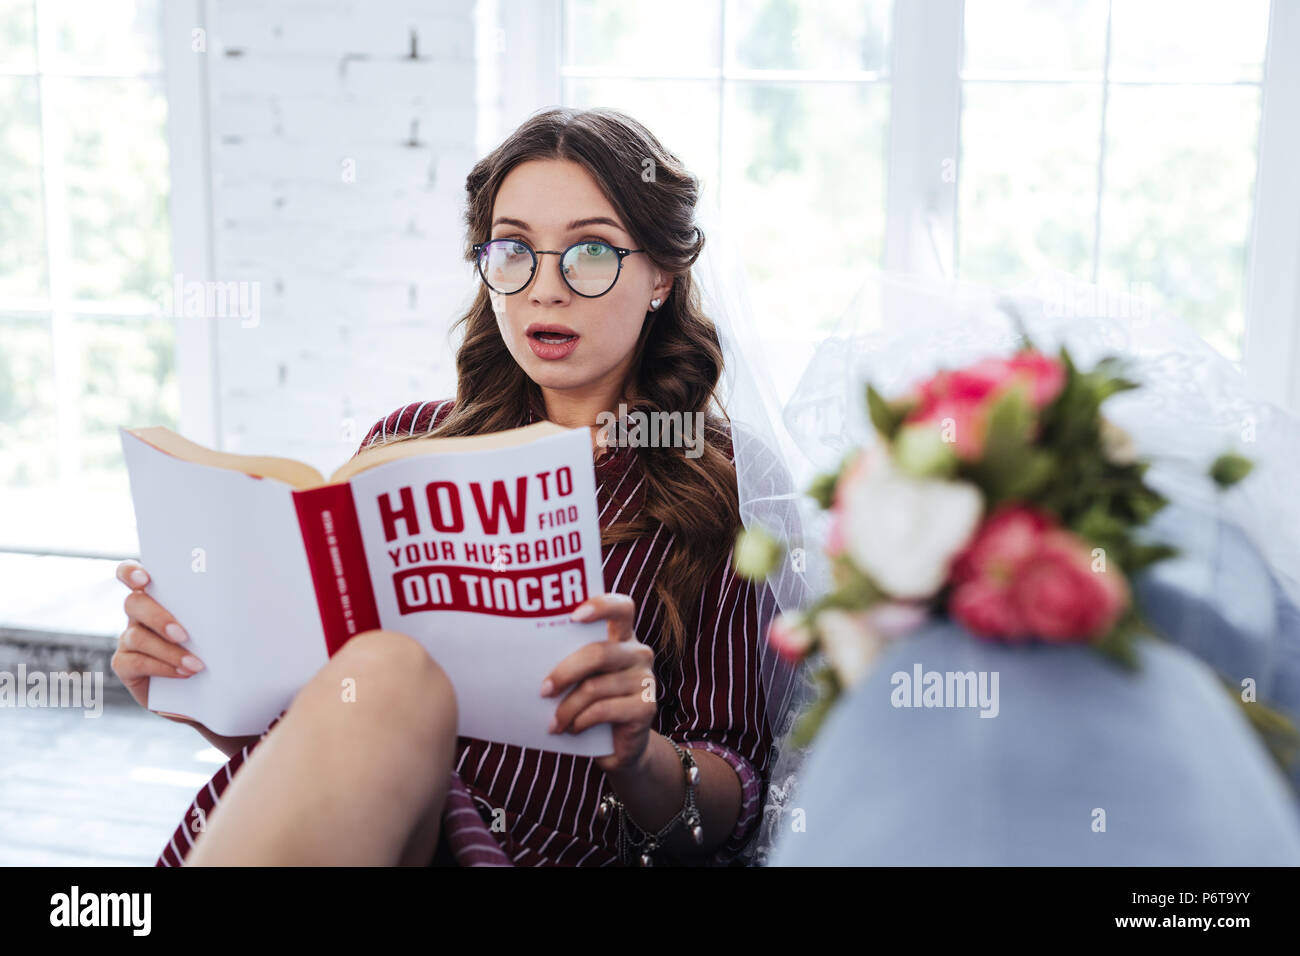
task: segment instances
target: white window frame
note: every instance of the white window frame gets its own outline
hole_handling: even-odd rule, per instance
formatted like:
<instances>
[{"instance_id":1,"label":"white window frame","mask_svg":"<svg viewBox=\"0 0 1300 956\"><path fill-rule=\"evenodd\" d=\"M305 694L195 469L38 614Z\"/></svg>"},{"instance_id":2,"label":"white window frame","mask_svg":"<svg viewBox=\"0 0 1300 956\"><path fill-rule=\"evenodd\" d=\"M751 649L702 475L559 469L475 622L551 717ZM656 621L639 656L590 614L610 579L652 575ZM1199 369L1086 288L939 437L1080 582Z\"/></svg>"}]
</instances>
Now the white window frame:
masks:
<instances>
[{"instance_id":1,"label":"white window frame","mask_svg":"<svg viewBox=\"0 0 1300 956\"><path fill-rule=\"evenodd\" d=\"M1266 399L1300 413L1300 177L1296 177L1296 158L1300 153L1300 3L1273 0L1270 13L1253 221L1246 278L1246 334L1243 365L1248 379Z\"/></svg>"},{"instance_id":2,"label":"white window frame","mask_svg":"<svg viewBox=\"0 0 1300 956\"><path fill-rule=\"evenodd\" d=\"M942 175L943 163L958 161L960 146L961 82L960 78L964 0L927 0L926 4L895 2L893 10L890 135L883 267L891 271L951 278L957 269L957 197L960 169L954 183ZM1253 387L1267 400L1300 412L1300 178L1294 175L1294 157L1300 154L1300 19L1300 4L1271 0L1250 246L1244 286L1245 337L1242 366ZM558 102L562 35L562 0L483 0L509 11L502 32L512 74L514 99L500 114L493 144L534 110Z\"/></svg>"},{"instance_id":3,"label":"white window frame","mask_svg":"<svg viewBox=\"0 0 1300 956\"><path fill-rule=\"evenodd\" d=\"M170 177L170 239L174 272L202 279L210 274L211 240L207 138L206 55L189 52L195 29L204 29L206 10L205 0L166 0L161 6L163 51L162 79L167 100ZM78 315L136 314L137 306L127 303L81 301L73 298L61 268L67 237L60 230L66 218L58 207L63 190L49 183L60 175L61 149L51 138L55 128L44 86L45 73L37 59L42 147L43 214L46 221L46 258L49 270L48 295L29 300L5 300L0 306L9 313L49 315L55 354L55 394L59 439L57 451L61 476L79 470L80 401L75 380L66 373L75 341L72 329ZM210 319L181 321L173 317L182 430L197 441L217 446L219 431L217 424L215 328ZM133 555L61 548L0 546L0 551L42 556L119 559Z\"/></svg>"},{"instance_id":4,"label":"white window frame","mask_svg":"<svg viewBox=\"0 0 1300 956\"><path fill-rule=\"evenodd\" d=\"M168 106L168 132L171 185L169 204L173 273L184 276L185 281L209 281L214 273L212 228L208 84L209 57L219 54L218 47L208 30L208 13L206 0L164 0L163 11L164 73ZM218 357L215 318L173 316L177 375L180 392L180 429L189 439L216 449L221 449ZM205 53L192 50L196 38L202 38Z\"/></svg>"}]
</instances>

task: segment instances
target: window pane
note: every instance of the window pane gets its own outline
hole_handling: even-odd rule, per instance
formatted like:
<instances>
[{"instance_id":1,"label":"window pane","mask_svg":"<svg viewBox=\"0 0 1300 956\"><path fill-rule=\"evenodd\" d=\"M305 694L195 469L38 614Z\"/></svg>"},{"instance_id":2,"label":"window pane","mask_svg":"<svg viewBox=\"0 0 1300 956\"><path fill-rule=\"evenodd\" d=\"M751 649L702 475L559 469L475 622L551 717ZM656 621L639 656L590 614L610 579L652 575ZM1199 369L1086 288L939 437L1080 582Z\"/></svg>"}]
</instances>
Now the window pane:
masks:
<instances>
[{"instance_id":1,"label":"window pane","mask_svg":"<svg viewBox=\"0 0 1300 956\"><path fill-rule=\"evenodd\" d=\"M35 36L32 0L0 0L0 66L32 69L35 61Z\"/></svg>"},{"instance_id":2,"label":"window pane","mask_svg":"<svg viewBox=\"0 0 1300 956\"><path fill-rule=\"evenodd\" d=\"M55 479L57 435L55 412L51 332L49 317L23 317L0 315L0 488L19 488L47 483ZM0 535L4 535L10 512L3 508L7 520L0 522Z\"/></svg>"},{"instance_id":3,"label":"window pane","mask_svg":"<svg viewBox=\"0 0 1300 956\"><path fill-rule=\"evenodd\" d=\"M80 79L50 78L45 81L45 95L50 96L52 122L46 136L50 151L57 156L66 196L70 295L79 298L152 300L161 283L165 286L171 273L168 224L169 171L166 132L166 100L160 81L149 79Z\"/></svg>"},{"instance_id":4,"label":"window pane","mask_svg":"<svg viewBox=\"0 0 1300 956\"><path fill-rule=\"evenodd\" d=\"M853 4L838 0L729 0L726 12L729 65L745 69L788 69L885 71L888 66L888 42L892 4L889 0L859 0Z\"/></svg>"},{"instance_id":5,"label":"window pane","mask_svg":"<svg viewBox=\"0 0 1300 956\"><path fill-rule=\"evenodd\" d=\"M1138 73L1159 76L1185 75L1261 81L1269 12L1269 0L1237 0L1231 4L1218 0L1124 0L1113 5L1111 68L1113 76Z\"/></svg>"},{"instance_id":6,"label":"window pane","mask_svg":"<svg viewBox=\"0 0 1300 956\"><path fill-rule=\"evenodd\" d=\"M0 253L0 296L33 297L46 295L47 289L44 210L40 164L41 154L38 81L32 77L0 76L0 149Z\"/></svg>"},{"instance_id":7,"label":"window pane","mask_svg":"<svg viewBox=\"0 0 1300 956\"><path fill-rule=\"evenodd\" d=\"M1239 358L1242 343L1244 274L1252 211L1261 93L1254 87L1117 87L1112 89L1108 117L1107 153L1102 214L1100 284L1125 288L1148 281L1154 304L1173 309L1225 354Z\"/></svg>"},{"instance_id":8,"label":"window pane","mask_svg":"<svg viewBox=\"0 0 1300 956\"><path fill-rule=\"evenodd\" d=\"M563 9L564 59L565 66L609 68L631 73L671 73L716 70L719 66L719 22L722 0L660 0L656 3L611 3L606 0L566 0Z\"/></svg>"},{"instance_id":9,"label":"window pane","mask_svg":"<svg viewBox=\"0 0 1300 956\"><path fill-rule=\"evenodd\" d=\"M783 345L797 349L796 338L808 343L815 332L831 328L862 281L864 266L880 264L883 246L885 174L890 90L887 84L795 84L729 83L723 177L724 216L735 241L753 284L753 302L766 335L792 339ZM799 327L791 330L788 319L799 316ZM781 390L792 388L794 381L780 381Z\"/></svg>"},{"instance_id":10,"label":"window pane","mask_svg":"<svg viewBox=\"0 0 1300 956\"><path fill-rule=\"evenodd\" d=\"M1048 269L1068 270L1091 280L1094 234L1101 99L1100 87L1046 85L966 84L963 96L961 155L958 170L958 266L961 277L981 282L1015 284Z\"/></svg>"},{"instance_id":11,"label":"window pane","mask_svg":"<svg viewBox=\"0 0 1300 956\"><path fill-rule=\"evenodd\" d=\"M1104 70L1108 0L966 0L964 19L964 54L963 69L983 71L1010 71L1058 74L1065 72L1091 72L1099 74Z\"/></svg>"},{"instance_id":12,"label":"window pane","mask_svg":"<svg viewBox=\"0 0 1300 956\"><path fill-rule=\"evenodd\" d=\"M160 0L38 0L42 70L86 73L119 72L138 73L162 71Z\"/></svg>"},{"instance_id":13,"label":"window pane","mask_svg":"<svg viewBox=\"0 0 1300 956\"><path fill-rule=\"evenodd\" d=\"M179 417L179 390L175 376L173 319L165 318L81 318L76 320L82 377L81 389L82 459L84 486L89 490L125 489L125 472L117 426L164 425L177 430Z\"/></svg>"},{"instance_id":14,"label":"window pane","mask_svg":"<svg viewBox=\"0 0 1300 956\"><path fill-rule=\"evenodd\" d=\"M711 202L717 187L719 84L715 81L630 80L626 79L575 79L564 81L563 103L579 108L608 107L625 112L647 127L668 151L674 153L702 182L702 202ZM683 109L681 104L689 104L691 108Z\"/></svg>"}]
</instances>

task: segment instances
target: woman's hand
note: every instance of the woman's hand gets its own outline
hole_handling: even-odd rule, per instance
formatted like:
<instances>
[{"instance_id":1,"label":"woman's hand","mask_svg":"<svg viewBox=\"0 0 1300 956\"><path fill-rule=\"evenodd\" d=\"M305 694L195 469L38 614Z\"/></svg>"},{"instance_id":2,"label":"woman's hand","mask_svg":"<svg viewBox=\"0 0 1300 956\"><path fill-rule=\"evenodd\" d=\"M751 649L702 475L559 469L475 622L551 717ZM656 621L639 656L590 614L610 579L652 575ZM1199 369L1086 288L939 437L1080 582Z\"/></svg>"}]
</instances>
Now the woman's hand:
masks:
<instances>
[{"instance_id":1,"label":"woman's hand","mask_svg":"<svg viewBox=\"0 0 1300 956\"><path fill-rule=\"evenodd\" d=\"M143 590L150 580L147 572L137 562L125 561L117 566L116 577L131 590L123 603L128 622L118 641L118 647L111 660L111 666L130 694L143 707L148 707L148 686L150 676L175 677L189 677L205 666L184 647L189 637L172 616Z\"/></svg>"},{"instance_id":2,"label":"woman's hand","mask_svg":"<svg viewBox=\"0 0 1300 956\"><path fill-rule=\"evenodd\" d=\"M607 620L608 638L584 645L560 662L543 682L542 696L556 696L573 687L557 708L552 733L576 733L600 722L612 723L614 754L594 759L597 766L607 772L627 770L637 766L645 754L657 708L652 648L636 640L633 628L636 605L629 595L611 593L590 597L576 608L571 616L577 620Z\"/></svg>"}]
</instances>

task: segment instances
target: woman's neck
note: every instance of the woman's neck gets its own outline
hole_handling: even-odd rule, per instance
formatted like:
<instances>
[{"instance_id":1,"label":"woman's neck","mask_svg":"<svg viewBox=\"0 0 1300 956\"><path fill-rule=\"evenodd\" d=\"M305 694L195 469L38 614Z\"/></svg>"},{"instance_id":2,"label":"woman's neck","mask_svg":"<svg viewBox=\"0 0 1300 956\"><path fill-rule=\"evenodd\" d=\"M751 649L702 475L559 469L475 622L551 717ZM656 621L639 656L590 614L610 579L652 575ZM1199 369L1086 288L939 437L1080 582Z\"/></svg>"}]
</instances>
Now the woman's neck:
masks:
<instances>
[{"instance_id":1,"label":"woman's neck","mask_svg":"<svg viewBox=\"0 0 1300 956\"><path fill-rule=\"evenodd\" d=\"M541 389L548 420L568 428L586 427L592 431L593 451L597 460L606 453L606 449L596 444L599 425L598 417L601 413L615 410L623 391L616 387L604 387L587 390L565 390Z\"/></svg>"},{"instance_id":2,"label":"woman's neck","mask_svg":"<svg viewBox=\"0 0 1300 956\"><path fill-rule=\"evenodd\" d=\"M546 418L566 428L590 428L597 424L597 416L603 411L613 411L623 390L616 388L601 388L588 390L564 389L542 389L542 401L546 403Z\"/></svg>"}]
</instances>

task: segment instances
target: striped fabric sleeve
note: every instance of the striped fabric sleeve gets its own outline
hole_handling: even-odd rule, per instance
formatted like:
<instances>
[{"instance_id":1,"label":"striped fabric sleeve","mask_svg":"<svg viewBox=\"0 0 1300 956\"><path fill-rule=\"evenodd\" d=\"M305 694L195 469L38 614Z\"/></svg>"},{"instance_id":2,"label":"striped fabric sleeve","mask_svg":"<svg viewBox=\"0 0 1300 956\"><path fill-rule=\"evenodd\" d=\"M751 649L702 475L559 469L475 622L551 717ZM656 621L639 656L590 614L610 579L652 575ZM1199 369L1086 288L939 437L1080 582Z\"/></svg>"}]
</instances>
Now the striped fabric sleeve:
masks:
<instances>
[{"instance_id":1,"label":"striped fabric sleeve","mask_svg":"<svg viewBox=\"0 0 1300 956\"><path fill-rule=\"evenodd\" d=\"M362 440L357 450L358 453L375 442L380 442L398 435L406 435L427 434L433 427L444 419L454 403L454 398L410 403L397 409L375 423Z\"/></svg>"},{"instance_id":2,"label":"striped fabric sleeve","mask_svg":"<svg viewBox=\"0 0 1300 956\"><path fill-rule=\"evenodd\" d=\"M729 554L723 565L707 581L701 595L698 619L701 623L693 646L688 646L679 663L665 670L658 731L681 746L707 751L721 757L735 770L741 786L741 808L732 830L707 865L729 865L749 857L762 811L763 780L773 741L767 724L764 692L759 667L758 647L764 638L770 611L762 604L760 588L735 572Z\"/></svg>"}]
</instances>

